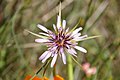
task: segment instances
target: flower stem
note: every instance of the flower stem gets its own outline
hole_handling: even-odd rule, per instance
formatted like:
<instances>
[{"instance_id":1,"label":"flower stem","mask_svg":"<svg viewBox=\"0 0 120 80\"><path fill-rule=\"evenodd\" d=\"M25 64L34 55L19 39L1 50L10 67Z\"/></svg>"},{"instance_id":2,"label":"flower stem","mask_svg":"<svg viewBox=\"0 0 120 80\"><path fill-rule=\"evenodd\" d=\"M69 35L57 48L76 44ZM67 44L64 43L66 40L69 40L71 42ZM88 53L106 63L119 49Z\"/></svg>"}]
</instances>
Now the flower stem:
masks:
<instances>
[{"instance_id":1,"label":"flower stem","mask_svg":"<svg viewBox=\"0 0 120 80\"><path fill-rule=\"evenodd\" d=\"M57 75L56 74L56 62L53 68L53 76Z\"/></svg>"},{"instance_id":2,"label":"flower stem","mask_svg":"<svg viewBox=\"0 0 120 80\"><path fill-rule=\"evenodd\" d=\"M42 69L46 67L46 69L49 63L50 63L51 59L47 61L46 62L41 68L40 66L40 69L32 76L33 77L29 79L32 80L33 80L34 77L37 76L37 75ZM44 72L43 75L44 77Z\"/></svg>"},{"instance_id":3,"label":"flower stem","mask_svg":"<svg viewBox=\"0 0 120 80\"><path fill-rule=\"evenodd\" d=\"M73 80L73 68L71 56L69 54L67 55L68 67L68 80Z\"/></svg>"}]
</instances>

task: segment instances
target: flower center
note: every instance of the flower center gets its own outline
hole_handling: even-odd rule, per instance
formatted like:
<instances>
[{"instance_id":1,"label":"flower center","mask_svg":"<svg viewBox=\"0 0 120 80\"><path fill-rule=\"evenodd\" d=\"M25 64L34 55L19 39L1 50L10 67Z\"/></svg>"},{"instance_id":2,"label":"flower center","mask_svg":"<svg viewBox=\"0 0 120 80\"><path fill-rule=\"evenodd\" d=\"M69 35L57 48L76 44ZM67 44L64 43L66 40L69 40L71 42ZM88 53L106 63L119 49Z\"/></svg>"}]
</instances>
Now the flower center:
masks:
<instances>
[{"instance_id":1,"label":"flower center","mask_svg":"<svg viewBox=\"0 0 120 80\"><path fill-rule=\"evenodd\" d=\"M56 42L56 43L59 47L64 46L66 40L64 36L60 35L58 37L57 35Z\"/></svg>"}]
</instances>

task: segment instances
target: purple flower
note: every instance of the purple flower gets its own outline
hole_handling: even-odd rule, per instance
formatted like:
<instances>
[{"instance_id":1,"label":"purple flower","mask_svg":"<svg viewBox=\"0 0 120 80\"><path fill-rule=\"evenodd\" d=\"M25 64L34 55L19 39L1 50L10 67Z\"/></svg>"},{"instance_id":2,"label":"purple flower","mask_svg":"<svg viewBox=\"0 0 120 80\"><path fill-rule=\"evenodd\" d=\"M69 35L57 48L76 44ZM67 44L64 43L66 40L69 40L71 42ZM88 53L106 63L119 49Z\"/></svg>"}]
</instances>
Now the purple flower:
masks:
<instances>
[{"instance_id":1,"label":"purple flower","mask_svg":"<svg viewBox=\"0 0 120 80\"><path fill-rule=\"evenodd\" d=\"M42 37L34 40L36 41L34 42L43 43L48 46L48 50L43 53L39 58L39 60L40 60L44 63L45 61L51 57L53 58L51 63L51 67L53 67L56 62L58 55L63 58L62 59L62 60L65 65L66 63L66 52L76 57L77 57L76 54L77 54L76 50L78 50L84 53L85 53L88 51L82 47L78 46L78 42L82 40L88 36L86 35L81 36L80 30L81 32L82 28L83 27L80 27L74 30L69 31L69 28L66 28L66 20L63 20L61 23L61 12L59 12L59 15L57 17L57 22L56 26L54 23L53 25L53 29L54 27L55 32L53 32L45 27L39 24L38 23L37 27L40 28L43 32L38 33L41 35L39 36L44 36L46 37Z\"/></svg>"}]
</instances>

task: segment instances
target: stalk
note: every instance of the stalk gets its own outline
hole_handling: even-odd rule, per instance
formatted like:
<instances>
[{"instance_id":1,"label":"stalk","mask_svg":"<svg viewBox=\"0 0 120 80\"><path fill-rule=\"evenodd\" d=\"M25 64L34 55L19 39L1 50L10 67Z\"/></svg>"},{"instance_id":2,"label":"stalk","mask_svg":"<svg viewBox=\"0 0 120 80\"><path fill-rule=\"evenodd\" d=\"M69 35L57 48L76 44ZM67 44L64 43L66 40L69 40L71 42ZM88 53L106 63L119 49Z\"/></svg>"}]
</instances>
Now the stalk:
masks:
<instances>
[{"instance_id":1,"label":"stalk","mask_svg":"<svg viewBox=\"0 0 120 80\"><path fill-rule=\"evenodd\" d=\"M43 68L47 68L47 67L52 59L48 59L50 60L46 61L45 65L44 63L42 67L40 67L40 69L32 76L33 77L29 79L32 80L33 80L34 77L38 75L38 74ZM44 71L43 75L43 77L45 73Z\"/></svg>"},{"instance_id":2,"label":"stalk","mask_svg":"<svg viewBox=\"0 0 120 80\"><path fill-rule=\"evenodd\" d=\"M68 80L73 80L73 68L71 56L69 54L67 55L68 67Z\"/></svg>"}]
</instances>

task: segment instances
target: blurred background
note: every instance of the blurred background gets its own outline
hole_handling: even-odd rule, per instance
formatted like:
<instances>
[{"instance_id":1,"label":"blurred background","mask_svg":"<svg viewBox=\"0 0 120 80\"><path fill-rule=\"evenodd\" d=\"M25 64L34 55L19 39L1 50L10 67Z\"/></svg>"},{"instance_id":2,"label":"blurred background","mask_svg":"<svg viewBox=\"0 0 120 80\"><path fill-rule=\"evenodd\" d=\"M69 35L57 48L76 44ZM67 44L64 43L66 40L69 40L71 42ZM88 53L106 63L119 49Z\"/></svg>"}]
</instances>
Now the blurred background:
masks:
<instances>
[{"instance_id":1,"label":"blurred background","mask_svg":"<svg viewBox=\"0 0 120 80\"><path fill-rule=\"evenodd\" d=\"M74 72L74 80L120 80L120 0L5 0L0 0L0 80L22 80L26 77L25 76L29 74L33 75L42 65L41 61L38 60L39 57L46 49L47 51L47 47L40 44L35 43L34 41L37 37L33 36L24 30L29 30L35 33L39 33L41 31L35 26L39 23L43 25L49 29L53 31L52 24L56 24L56 17L58 13L58 8L60 1L61 1L62 5L62 19L66 19L67 21L67 27L69 27L72 29L79 21L79 26L83 26L82 34L86 34L89 36L94 36L101 35L101 37L80 42L80 45L88 50L88 53L84 55L84 54L78 51L77 57L76 60L81 64L85 61L90 63L92 68L96 66L97 70L96 74L88 78L85 74L73 60ZM57 73L62 76L65 80L68 80L67 73L67 66L62 63L61 59L58 59L57 64ZM53 69L49 67L47 68L45 76L47 76L51 80L52 74ZM38 76L41 77L43 72L44 71L41 71Z\"/></svg>"}]
</instances>

